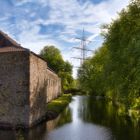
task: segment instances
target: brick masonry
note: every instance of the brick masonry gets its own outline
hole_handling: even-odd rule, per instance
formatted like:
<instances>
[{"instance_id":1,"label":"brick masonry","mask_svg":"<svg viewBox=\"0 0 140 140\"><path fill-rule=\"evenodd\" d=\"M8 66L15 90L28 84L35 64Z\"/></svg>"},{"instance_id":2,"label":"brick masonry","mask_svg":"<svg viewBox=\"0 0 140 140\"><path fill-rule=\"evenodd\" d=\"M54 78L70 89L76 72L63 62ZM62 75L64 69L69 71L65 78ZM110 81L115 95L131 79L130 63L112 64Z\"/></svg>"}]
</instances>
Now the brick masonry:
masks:
<instances>
[{"instance_id":1,"label":"brick masonry","mask_svg":"<svg viewBox=\"0 0 140 140\"><path fill-rule=\"evenodd\" d=\"M30 124L32 124L32 122L36 122L41 117L43 117L46 112L46 103L50 102L51 100L55 98L61 94L61 83L60 79L55 73L48 69L47 64L47 63L33 54L31 52L30 57L30 93Z\"/></svg>"},{"instance_id":2,"label":"brick masonry","mask_svg":"<svg viewBox=\"0 0 140 140\"><path fill-rule=\"evenodd\" d=\"M46 112L46 104L61 94L61 80L53 71L48 68L47 64L48 63L34 53L20 46L12 40L8 37L0 33L0 124L0 128L8 128L6 127L12 128L10 127L15 128L19 126L22 126L27 128L31 127L36 124L45 116ZM7 41L3 40L1 41L1 39L3 37L11 41L7 43L9 46L10 42L13 46L7 47L6 46ZM4 43L4 47L1 47L3 45L1 42L5 42Z\"/></svg>"},{"instance_id":3,"label":"brick masonry","mask_svg":"<svg viewBox=\"0 0 140 140\"><path fill-rule=\"evenodd\" d=\"M29 96L29 57L28 53L24 52L9 52L7 53L0 53L0 126L8 126L9 128L9 125L16 126L14 125L22 124L26 126L28 126L29 116L29 110L30 104L28 96Z\"/></svg>"}]
</instances>

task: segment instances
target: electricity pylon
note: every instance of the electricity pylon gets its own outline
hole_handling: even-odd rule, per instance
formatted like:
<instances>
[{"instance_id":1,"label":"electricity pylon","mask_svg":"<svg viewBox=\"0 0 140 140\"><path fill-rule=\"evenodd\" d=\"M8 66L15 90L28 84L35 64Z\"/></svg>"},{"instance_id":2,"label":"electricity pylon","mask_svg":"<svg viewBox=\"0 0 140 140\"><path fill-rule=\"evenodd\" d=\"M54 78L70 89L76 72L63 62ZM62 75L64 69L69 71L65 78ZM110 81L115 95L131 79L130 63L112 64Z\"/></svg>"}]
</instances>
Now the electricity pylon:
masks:
<instances>
[{"instance_id":1,"label":"electricity pylon","mask_svg":"<svg viewBox=\"0 0 140 140\"><path fill-rule=\"evenodd\" d=\"M87 51L91 51L92 53L92 50L86 49L87 43L88 43L92 42L90 41L86 38L84 28L83 30L82 37L77 37L76 39L80 40L80 46L78 47L73 47L73 48L81 50L81 57L71 57L75 59L80 59L81 61L81 66L86 58L86 55Z\"/></svg>"}]
</instances>

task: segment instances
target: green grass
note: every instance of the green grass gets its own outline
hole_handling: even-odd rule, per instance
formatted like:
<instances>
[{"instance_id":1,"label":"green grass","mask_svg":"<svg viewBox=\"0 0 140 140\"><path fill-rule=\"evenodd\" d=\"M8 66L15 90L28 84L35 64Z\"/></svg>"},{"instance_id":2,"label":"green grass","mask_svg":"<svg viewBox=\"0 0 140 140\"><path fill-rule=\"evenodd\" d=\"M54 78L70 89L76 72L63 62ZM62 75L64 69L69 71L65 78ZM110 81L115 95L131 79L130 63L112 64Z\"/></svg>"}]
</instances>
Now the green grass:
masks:
<instances>
[{"instance_id":1,"label":"green grass","mask_svg":"<svg viewBox=\"0 0 140 140\"><path fill-rule=\"evenodd\" d=\"M47 111L51 111L59 114L59 113L63 111L66 106L68 105L72 98L72 95L70 94L63 94L62 96L56 99L51 101L51 102L47 104Z\"/></svg>"}]
</instances>

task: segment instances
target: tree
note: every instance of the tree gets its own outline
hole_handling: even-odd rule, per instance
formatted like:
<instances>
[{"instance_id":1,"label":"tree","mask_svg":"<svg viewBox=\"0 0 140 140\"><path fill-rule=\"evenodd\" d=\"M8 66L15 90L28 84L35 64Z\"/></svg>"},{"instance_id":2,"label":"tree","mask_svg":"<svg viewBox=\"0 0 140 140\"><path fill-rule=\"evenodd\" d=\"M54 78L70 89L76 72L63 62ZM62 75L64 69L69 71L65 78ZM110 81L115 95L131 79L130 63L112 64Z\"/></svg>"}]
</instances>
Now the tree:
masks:
<instances>
[{"instance_id":1,"label":"tree","mask_svg":"<svg viewBox=\"0 0 140 140\"><path fill-rule=\"evenodd\" d=\"M125 104L129 108L136 105L134 105L137 98L137 105L140 109L140 34L140 0L133 0L127 8L122 10L119 14L119 18L115 20L110 24L106 27L108 31L107 33L103 33L105 38L103 46L94 54L90 60L85 61L82 67L79 71L79 80L82 86L81 87L88 91L92 94L97 95L104 95L114 100L120 101L120 102ZM86 85L86 88L83 86Z\"/></svg>"},{"instance_id":2,"label":"tree","mask_svg":"<svg viewBox=\"0 0 140 140\"><path fill-rule=\"evenodd\" d=\"M54 46L45 46L41 51L40 56L46 60L49 67L50 68L58 74L58 75L61 79L62 83L62 89L63 91L68 89L72 87L73 83L72 70L72 66L67 60L66 62L64 61L62 56L60 50Z\"/></svg>"},{"instance_id":3,"label":"tree","mask_svg":"<svg viewBox=\"0 0 140 140\"><path fill-rule=\"evenodd\" d=\"M41 51L40 55L42 55L40 56L46 60L49 67L50 68L56 72L57 73L59 73L59 71L62 71L64 67L64 63L65 63L59 50L60 49L58 49L54 46L45 46Z\"/></svg>"}]
</instances>

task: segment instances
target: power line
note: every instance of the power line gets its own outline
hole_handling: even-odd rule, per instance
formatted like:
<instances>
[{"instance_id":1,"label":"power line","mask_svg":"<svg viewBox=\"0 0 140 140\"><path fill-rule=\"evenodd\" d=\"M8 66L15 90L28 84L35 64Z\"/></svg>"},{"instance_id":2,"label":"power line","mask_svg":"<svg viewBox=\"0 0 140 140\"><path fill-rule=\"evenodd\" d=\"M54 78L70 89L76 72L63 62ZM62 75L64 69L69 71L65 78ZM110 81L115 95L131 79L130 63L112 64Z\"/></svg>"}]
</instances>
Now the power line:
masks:
<instances>
[{"instance_id":1,"label":"power line","mask_svg":"<svg viewBox=\"0 0 140 140\"><path fill-rule=\"evenodd\" d=\"M73 47L73 48L82 50L91 51L92 52L94 50L84 49L77 47Z\"/></svg>"},{"instance_id":2,"label":"power line","mask_svg":"<svg viewBox=\"0 0 140 140\"><path fill-rule=\"evenodd\" d=\"M86 58L86 55L87 51L91 51L91 52L93 51L86 48L87 46L87 42L90 43L91 41L86 38L84 29L83 28L82 37L77 37L76 39L80 40L80 47L72 47L75 49L81 50L81 57L71 57L75 59L80 59L81 63L81 66Z\"/></svg>"}]
</instances>

